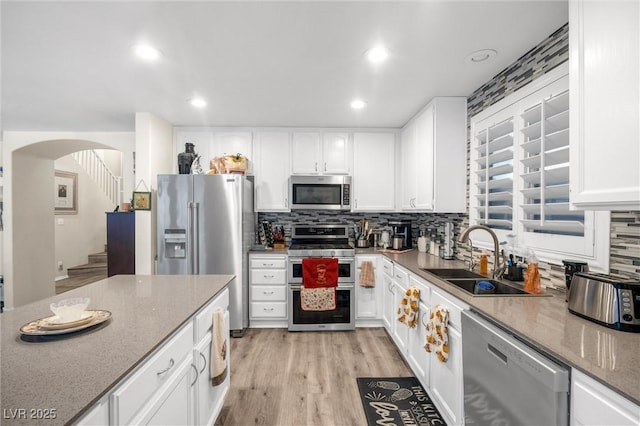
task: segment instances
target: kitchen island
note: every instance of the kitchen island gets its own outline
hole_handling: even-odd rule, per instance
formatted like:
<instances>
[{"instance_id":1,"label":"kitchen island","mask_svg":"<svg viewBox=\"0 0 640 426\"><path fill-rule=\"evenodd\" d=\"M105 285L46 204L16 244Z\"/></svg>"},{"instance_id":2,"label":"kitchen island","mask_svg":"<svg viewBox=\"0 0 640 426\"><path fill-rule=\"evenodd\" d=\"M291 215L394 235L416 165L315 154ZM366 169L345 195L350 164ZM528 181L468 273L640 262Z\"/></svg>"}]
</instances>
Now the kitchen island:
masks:
<instances>
[{"instance_id":1,"label":"kitchen island","mask_svg":"<svg viewBox=\"0 0 640 426\"><path fill-rule=\"evenodd\" d=\"M1 383L0 404L3 424L66 424L75 422L96 403L104 397L188 322L206 305L224 290L232 279L232 275L159 276L118 275L56 296L26 305L0 315L1 327ZM51 302L74 297L91 297L90 310L107 310L113 315L107 322L87 330L58 337L37 338L33 341L24 341L19 331L22 324L51 315L49 306Z\"/></svg>"},{"instance_id":2,"label":"kitchen island","mask_svg":"<svg viewBox=\"0 0 640 426\"><path fill-rule=\"evenodd\" d=\"M521 297L515 296L475 297L423 269L436 268L467 268L466 263L455 260L444 260L426 253L420 253L415 250L404 254L383 253L386 257L437 287L442 289L469 305L471 309L484 315L534 347L581 371L637 404L640 404L640 357L637 352L640 347L640 333L625 332L612 329L599 325L570 313L565 302L565 292L546 289L547 297ZM368 248L368 250L357 250L356 254L381 253Z\"/></svg>"}]
</instances>

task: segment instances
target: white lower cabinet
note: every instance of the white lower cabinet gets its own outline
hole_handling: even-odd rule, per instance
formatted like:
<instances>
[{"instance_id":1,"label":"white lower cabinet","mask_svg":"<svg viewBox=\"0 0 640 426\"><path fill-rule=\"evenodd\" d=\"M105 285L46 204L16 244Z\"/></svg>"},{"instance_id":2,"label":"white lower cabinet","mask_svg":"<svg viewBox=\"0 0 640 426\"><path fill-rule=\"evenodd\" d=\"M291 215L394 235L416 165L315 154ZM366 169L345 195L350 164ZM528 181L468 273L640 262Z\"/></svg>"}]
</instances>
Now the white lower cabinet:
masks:
<instances>
[{"instance_id":1,"label":"white lower cabinet","mask_svg":"<svg viewBox=\"0 0 640 426\"><path fill-rule=\"evenodd\" d=\"M389 260L382 258L383 267L382 276L384 292L384 302L383 315L384 325L402 355L431 398L448 425L459 425L464 423L462 349L461 312L469 307L459 300L447 294L420 277L391 262L390 265L384 264ZM426 327L430 314L438 305L445 307L449 313L449 331L448 335L449 355L447 362L442 362L432 353L427 352L424 348L426 341ZM409 285L420 288L420 323L414 328L410 329L404 324L397 321L396 311Z\"/></svg>"},{"instance_id":2,"label":"white lower cabinet","mask_svg":"<svg viewBox=\"0 0 640 426\"><path fill-rule=\"evenodd\" d=\"M103 426L109 424L109 397L104 398L98 402L86 413L75 424L79 426Z\"/></svg>"},{"instance_id":3,"label":"white lower cabinet","mask_svg":"<svg viewBox=\"0 0 640 426\"><path fill-rule=\"evenodd\" d=\"M420 289L419 316L419 321L416 327L410 329L408 333L407 360L415 375L426 390L430 385L430 372L431 354L427 352L424 348L426 341L426 325L429 319L430 311L430 289L427 283L418 277L411 275L409 277L409 286L415 286Z\"/></svg>"},{"instance_id":4,"label":"white lower cabinet","mask_svg":"<svg viewBox=\"0 0 640 426\"><path fill-rule=\"evenodd\" d=\"M393 331L392 336L398 348L403 355L406 355L406 350L408 338L408 328L405 324L398 321L398 315L397 310L405 294L408 287L408 283L409 275L407 271L396 265L394 265L393 292L393 305L392 328Z\"/></svg>"},{"instance_id":5,"label":"white lower cabinet","mask_svg":"<svg viewBox=\"0 0 640 426\"><path fill-rule=\"evenodd\" d=\"M287 327L287 258L284 254L250 253L249 258L249 283L250 327L254 328L265 327L276 327L280 328Z\"/></svg>"},{"instance_id":6,"label":"white lower cabinet","mask_svg":"<svg viewBox=\"0 0 640 426\"><path fill-rule=\"evenodd\" d=\"M356 301L356 327L369 326L379 326L382 318L382 313L383 305L382 301L384 286L377 266L379 257L378 255L356 255L355 293ZM373 266L375 285L374 287L365 287L359 286L362 266L363 262L371 262Z\"/></svg>"},{"instance_id":7,"label":"white lower cabinet","mask_svg":"<svg viewBox=\"0 0 640 426\"><path fill-rule=\"evenodd\" d=\"M230 387L230 373L228 361L230 358L230 345L227 346L227 375L224 382L220 385L212 387L210 373L212 333L208 332L198 345L194 349L194 363L198 371L198 378L196 384L196 416L195 423L199 425L209 425L213 424L222 409L223 404L227 393ZM225 324L228 324L228 311L225 315ZM229 331L227 328L226 332L228 335Z\"/></svg>"},{"instance_id":8,"label":"white lower cabinet","mask_svg":"<svg viewBox=\"0 0 640 426\"><path fill-rule=\"evenodd\" d=\"M122 425L126 424L177 425L212 424L220 413L226 395L230 386L229 371L227 378L223 383L215 387L211 385L209 361L210 363L213 315L215 308L223 309L225 313L225 336L229 337L229 291L225 290L192 318L127 378L119 384L102 405L97 405L76 424L101 424ZM229 369L229 343L227 339L227 368Z\"/></svg>"},{"instance_id":9,"label":"white lower cabinet","mask_svg":"<svg viewBox=\"0 0 640 426\"><path fill-rule=\"evenodd\" d=\"M591 425L610 426L636 425L640 424L640 407L578 370L572 368L571 377L571 396L570 425L575 426Z\"/></svg>"},{"instance_id":10,"label":"white lower cabinet","mask_svg":"<svg viewBox=\"0 0 640 426\"><path fill-rule=\"evenodd\" d=\"M381 278L383 287L382 291L383 299L383 324L388 333L392 334L392 329L394 322L396 319L395 313L394 296L394 289L393 280L392 276L383 273Z\"/></svg>"},{"instance_id":11,"label":"white lower cabinet","mask_svg":"<svg viewBox=\"0 0 640 426\"><path fill-rule=\"evenodd\" d=\"M447 423L451 425L459 425L464 423L463 369L462 358L462 341L461 312L469 308L466 304L438 289L433 289L431 295L431 311L439 305L447 308L449 315L448 339L449 353L448 360L444 362L439 361L434 355L431 360L430 379L431 396Z\"/></svg>"},{"instance_id":12,"label":"white lower cabinet","mask_svg":"<svg viewBox=\"0 0 640 426\"><path fill-rule=\"evenodd\" d=\"M190 425L194 424L193 414L194 396L192 378L196 376L193 367L192 359L189 357L183 360L177 367L167 384L163 389L152 397L142 410L127 424L164 425Z\"/></svg>"}]
</instances>

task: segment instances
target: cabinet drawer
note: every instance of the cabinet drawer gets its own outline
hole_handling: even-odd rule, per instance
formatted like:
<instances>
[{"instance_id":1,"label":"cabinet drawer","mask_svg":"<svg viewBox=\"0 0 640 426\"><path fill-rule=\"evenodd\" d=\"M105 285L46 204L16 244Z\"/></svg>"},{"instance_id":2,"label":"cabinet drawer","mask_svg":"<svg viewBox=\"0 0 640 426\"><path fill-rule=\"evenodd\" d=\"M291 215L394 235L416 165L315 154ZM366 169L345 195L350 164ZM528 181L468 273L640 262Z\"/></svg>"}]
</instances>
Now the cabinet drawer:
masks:
<instances>
[{"instance_id":1,"label":"cabinet drawer","mask_svg":"<svg viewBox=\"0 0 640 426\"><path fill-rule=\"evenodd\" d=\"M229 301L229 290L225 289L222 293L212 300L209 305L205 306L201 312L196 315L195 319L194 342L200 341L212 328L213 318L213 313L217 307L224 311L228 311Z\"/></svg>"},{"instance_id":2,"label":"cabinet drawer","mask_svg":"<svg viewBox=\"0 0 640 426\"><path fill-rule=\"evenodd\" d=\"M251 284L277 284L286 285L286 270L266 270L256 269L250 271L251 277Z\"/></svg>"},{"instance_id":3,"label":"cabinet drawer","mask_svg":"<svg viewBox=\"0 0 640 426\"><path fill-rule=\"evenodd\" d=\"M393 280L406 290L408 287L409 283L408 276L408 272L403 269L399 267L395 266L394 269L393 276Z\"/></svg>"},{"instance_id":4,"label":"cabinet drawer","mask_svg":"<svg viewBox=\"0 0 640 426\"><path fill-rule=\"evenodd\" d=\"M286 302L251 302L251 316L254 318L286 318Z\"/></svg>"},{"instance_id":5,"label":"cabinet drawer","mask_svg":"<svg viewBox=\"0 0 640 426\"><path fill-rule=\"evenodd\" d=\"M146 361L121 385L111 395L112 420L115 425L128 424L134 416L144 405L147 400L162 386L168 382L179 366L186 358L192 356L193 340L193 322L189 322L156 353Z\"/></svg>"},{"instance_id":6,"label":"cabinet drawer","mask_svg":"<svg viewBox=\"0 0 640 426\"><path fill-rule=\"evenodd\" d=\"M252 301L286 301L286 286L261 286L251 287L250 292Z\"/></svg>"},{"instance_id":7,"label":"cabinet drawer","mask_svg":"<svg viewBox=\"0 0 640 426\"><path fill-rule=\"evenodd\" d=\"M382 272L390 277L393 277L394 271L394 266L393 262L388 259L383 257L382 260Z\"/></svg>"},{"instance_id":8,"label":"cabinet drawer","mask_svg":"<svg viewBox=\"0 0 640 426\"><path fill-rule=\"evenodd\" d=\"M250 263L250 268L254 269L255 268L259 268L264 269L268 268L273 269L286 269L286 257L282 256L283 257L276 257L270 258L272 257L258 258L251 258Z\"/></svg>"},{"instance_id":9,"label":"cabinet drawer","mask_svg":"<svg viewBox=\"0 0 640 426\"><path fill-rule=\"evenodd\" d=\"M453 327L459 331L461 331L461 311L468 309L467 305L456 299L449 297L444 296L443 294L438 291L434 289L431 296L431 302L432 310L438 305L440 305L447 308L449 312L449 325Z\"/></svg>"}]
</instances>

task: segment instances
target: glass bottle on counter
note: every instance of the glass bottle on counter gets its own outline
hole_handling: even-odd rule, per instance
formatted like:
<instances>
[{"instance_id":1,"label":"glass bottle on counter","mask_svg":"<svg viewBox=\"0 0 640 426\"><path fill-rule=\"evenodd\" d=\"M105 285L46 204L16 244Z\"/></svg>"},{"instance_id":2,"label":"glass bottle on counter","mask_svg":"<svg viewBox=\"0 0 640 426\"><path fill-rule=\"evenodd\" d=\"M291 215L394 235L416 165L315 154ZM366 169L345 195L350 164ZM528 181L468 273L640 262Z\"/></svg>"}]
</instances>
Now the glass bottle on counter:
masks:
<instances>
[{"instance_id":1,"label":"glass bottle on counter","mask_svg":"<svg viewBox=\"0 0 640 426\"><path fill-rule=\"evenodd\" d=\"M487 254L483 252L480 256L479 269L479 273L482 275L487 275L488 271L488 259Z\"/></svg>"}]
</instances>

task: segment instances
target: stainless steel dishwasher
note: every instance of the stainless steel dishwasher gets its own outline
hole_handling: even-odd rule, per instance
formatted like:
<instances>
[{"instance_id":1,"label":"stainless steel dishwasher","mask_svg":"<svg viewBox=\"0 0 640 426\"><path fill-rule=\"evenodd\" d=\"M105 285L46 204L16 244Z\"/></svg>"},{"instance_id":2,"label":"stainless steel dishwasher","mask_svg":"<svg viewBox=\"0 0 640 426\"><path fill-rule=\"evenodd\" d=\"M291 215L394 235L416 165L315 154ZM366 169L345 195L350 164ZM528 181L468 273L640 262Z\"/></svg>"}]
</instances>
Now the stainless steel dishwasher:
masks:
<instances>
[{"instance_id":1,"label":"stainless steel dishwasher","mask_svg":"<svg viewBox=\"0 0 640 426\"><path fill-rule=\"evenodd\" d=\"M569 371L566 366L560 365L473 312L463 311L462 316L464 400L465 425L567 425L569 420L568 408L569 400Z\"/></svg>"}]
</instances>

